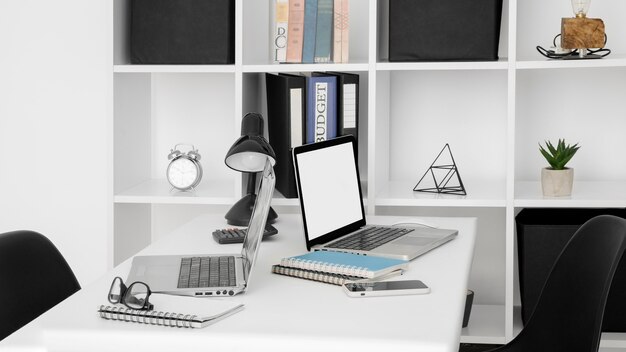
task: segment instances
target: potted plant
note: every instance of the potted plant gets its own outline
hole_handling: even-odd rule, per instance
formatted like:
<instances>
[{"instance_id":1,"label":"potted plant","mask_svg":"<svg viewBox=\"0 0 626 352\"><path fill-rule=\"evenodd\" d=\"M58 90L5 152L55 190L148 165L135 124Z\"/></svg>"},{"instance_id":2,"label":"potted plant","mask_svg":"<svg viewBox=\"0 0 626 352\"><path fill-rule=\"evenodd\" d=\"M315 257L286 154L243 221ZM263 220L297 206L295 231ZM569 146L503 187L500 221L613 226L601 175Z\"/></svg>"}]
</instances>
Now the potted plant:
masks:
<instances>
[{"instance_id":1,"label":"potted plant","mask_svg":"<svg viewBox=\"0 0 626 352\"><path fill-rule=\"evenodd\" d=\"M580 148L577 143L573 145L566 144L564 139L559 139L556 147L549 141L545 141L546 148L540 145L540 151L550 165L550 167L543 168L541 172L541 182L543 195L549 197L570 196L573 184L573 168L567 168L566 165L572 158Z\"/></svg>"}]
</instances>

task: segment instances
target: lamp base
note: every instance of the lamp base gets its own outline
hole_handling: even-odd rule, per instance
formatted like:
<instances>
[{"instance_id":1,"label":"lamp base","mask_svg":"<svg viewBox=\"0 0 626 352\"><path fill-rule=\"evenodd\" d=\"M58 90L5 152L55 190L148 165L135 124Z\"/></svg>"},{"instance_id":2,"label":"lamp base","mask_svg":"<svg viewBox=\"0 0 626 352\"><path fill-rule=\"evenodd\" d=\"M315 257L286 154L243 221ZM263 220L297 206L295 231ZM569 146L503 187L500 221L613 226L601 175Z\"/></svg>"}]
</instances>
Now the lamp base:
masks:
<instances>
[{"instance_id":1,"label":"lamp base","mask_svg":"<svg viewBox=\"0 0 626 352\"><path fill-rule=\"evenodd\" d=\"M256 201L256 194L247 194L233 205L230 210L226 213L225 218L229 225L238 226L248 226L254 205ZM269 224L274 223L278 216L276 212L270 207L268 214L267 223Z\"/></svg>"}]
</instances>

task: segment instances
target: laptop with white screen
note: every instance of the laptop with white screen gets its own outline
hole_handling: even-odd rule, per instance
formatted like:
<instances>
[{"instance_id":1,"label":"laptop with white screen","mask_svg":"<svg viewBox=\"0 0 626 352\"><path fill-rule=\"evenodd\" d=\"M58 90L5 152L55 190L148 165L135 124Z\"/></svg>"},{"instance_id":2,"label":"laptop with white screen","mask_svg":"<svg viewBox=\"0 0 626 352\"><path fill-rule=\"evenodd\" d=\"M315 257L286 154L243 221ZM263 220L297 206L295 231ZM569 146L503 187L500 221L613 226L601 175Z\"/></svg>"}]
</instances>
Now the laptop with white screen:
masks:
<instances>
[{"instance_id":1,"label":"laptop with white screen","mask_svg":"<svg viewBox=\"0 0 626 352\"><path fill-rule=\"evenodd\" d=\"M148 284L153 292L195 296L213 296L234 295L245 291L249 284L251 271L258 252L265 227L275 183L275 177L271 162L267 160L262 174L259 190L248 228L240 254L214 255L209 254L199 255L136 256L133 260L131 270L126 282L142 281Z\"/></svg>"},{"instance_id":2,"label":"laptop with white screen","mask_svg":"<svg viewBox=\"0 0 626 352\"><path fill-rule=\"evenodd\" d=\"M349 252L365 255L372 255L409 260L425 253L457 237L458 230L416 226L407 227L367 225L366 222L356 156L356 140L350 135L321 142L300 146L293 149L293 157L307 249Z\"/></svg>"}]
</instances>

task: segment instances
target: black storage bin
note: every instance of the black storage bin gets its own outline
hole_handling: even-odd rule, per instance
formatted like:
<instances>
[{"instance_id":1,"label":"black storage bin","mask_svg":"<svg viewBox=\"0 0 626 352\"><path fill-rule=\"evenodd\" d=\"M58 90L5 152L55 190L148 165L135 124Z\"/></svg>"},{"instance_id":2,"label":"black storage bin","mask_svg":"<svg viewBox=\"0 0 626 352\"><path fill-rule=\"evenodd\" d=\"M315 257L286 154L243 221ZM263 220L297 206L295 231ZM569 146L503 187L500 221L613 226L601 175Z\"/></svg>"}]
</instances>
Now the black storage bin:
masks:
<instances>
[{"instance_id":1,"label":"black storage bin","mask_svg":"<svg viewBox=\"0 0 626 352\"><path fill-rule=\"evenodd\" d=\"M131 63L136 64L234 64L234 0L131 0Z\"/></svg>"},{"instance_id":2,"label":"black storage bin","mask_svg":"<svg viewBox=\"0 0 626 352\"><path fill-rule=\"evenodd\" d=\"M502 9L502 0L389 0L389 61L428 61L461 60L466 61L479 60L483 61L492 60L498 60L498 54Z\"/></svg>"},{"instance_id":3,"label":"black storage bin","mask_svg":"<svg viewBox=\"0 0 626 352\"><path fill-rule=\"evenodd\" d=\"M546 209L535 208L531 209L524 209L516 216L520 288L522 308L522 321L526 324L534 309L541 291L549 273L558 256L578 228L588 220L596 216L606 214L626 218L626 209L587 209L583 208L569 209L552 208ZM622 260L617 268L609 294L605 311L603 326L603 331L612 332L626 332L626 260ZM580 289L585 289L584 282Z\"/></svg>"}]
</instances>

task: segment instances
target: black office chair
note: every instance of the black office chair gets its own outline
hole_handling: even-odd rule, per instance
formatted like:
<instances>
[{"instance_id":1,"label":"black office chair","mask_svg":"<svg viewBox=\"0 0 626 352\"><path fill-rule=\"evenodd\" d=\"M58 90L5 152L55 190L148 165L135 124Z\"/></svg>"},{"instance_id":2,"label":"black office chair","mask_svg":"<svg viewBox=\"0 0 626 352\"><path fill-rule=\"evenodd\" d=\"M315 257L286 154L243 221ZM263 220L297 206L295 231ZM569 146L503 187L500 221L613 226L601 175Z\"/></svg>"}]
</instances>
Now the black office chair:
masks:
<instances>
[{"instance_id":1,"label":"black office chair","mask_svg":"<svg viewBox=\"0 0 626 352\"><path fill-rule=\"evenodd\" d=\"M602 215L589 220L577 231L560 254L549 275L544 286L535 309L520 334L508 344L491 351L508 352L540 352L544 351L591 352L598 352L604 311L613 276L626 248L626 220L614 216Z\"/></svg>"},{"instance_id":2,"label":"black office chair","mask_svg":"<svg viewBox=\"0 0 626 352\"><path fill-rule=\"evenodd\" d=\"M0 234L0 341L6 337L77 291L80 290L80 286L70 267L55 246L45 237L38 233L30 231L15 231Z\"/></svg>"}]
</instances>

